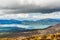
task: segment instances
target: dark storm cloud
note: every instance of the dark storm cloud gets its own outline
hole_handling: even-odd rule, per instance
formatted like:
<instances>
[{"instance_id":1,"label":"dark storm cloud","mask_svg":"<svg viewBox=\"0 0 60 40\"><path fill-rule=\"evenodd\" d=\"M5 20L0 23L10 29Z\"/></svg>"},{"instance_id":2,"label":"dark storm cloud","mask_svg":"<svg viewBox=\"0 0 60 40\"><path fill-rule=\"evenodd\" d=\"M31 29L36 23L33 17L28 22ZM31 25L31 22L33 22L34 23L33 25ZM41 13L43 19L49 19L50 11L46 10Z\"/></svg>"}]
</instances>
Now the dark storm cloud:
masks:
<instances>
[{"instance_id":1,"label":"dark storm cloud","mask_svg":"<svg viewBox=\"0 0 60 40\"><path fill-rule=\"evenodd\" d=\"M20 9L15 10L5 11L5 13L47 13L58 12L60 11L60 7L58 10L58 8L56 9L24 9L20 10Z\"/></svg>"},{"instance_id":2,"label":"dark storm cloud","mask_svg":"<svg viewBox=\"0 0 60 40\"><path fill-rule=\"evenodd\" d=\"M3 12L8 13L49 13L53 12L60 11L60 6L59 3L60 5L60 0L33 0L35 3L32 2L32 0L31 1L29 0L30 1L27 0L23 1L25 0L0 0L0 10L7 10ZM30 4L28 3L31 2ZM25 2L27 1L27 3Z\"/></svg>"}]
</instances>

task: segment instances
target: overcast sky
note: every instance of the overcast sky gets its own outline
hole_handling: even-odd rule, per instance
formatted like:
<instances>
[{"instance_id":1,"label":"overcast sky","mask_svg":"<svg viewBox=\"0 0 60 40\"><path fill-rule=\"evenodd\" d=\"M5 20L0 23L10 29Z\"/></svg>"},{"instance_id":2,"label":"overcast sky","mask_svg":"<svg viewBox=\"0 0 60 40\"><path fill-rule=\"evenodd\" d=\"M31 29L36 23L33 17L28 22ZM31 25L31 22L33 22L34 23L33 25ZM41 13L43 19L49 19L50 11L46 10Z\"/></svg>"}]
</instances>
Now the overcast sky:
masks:
<instances>
[{"instance_id":1,"label":"overcast sky","mask_svg":"<svg viewBox=\"0 0 60 40\"><path fill-rule=\"evenodd\" d=\"M0 19L30 19L28 20L32 19L30 20L34 19L34 20L46 18L60 18L60 0L0 0Z\"/></svg>"},{"instance_id":2,"label":"overcast sky","mask_svg":"<svg viewBox=\"0 0 60 40\"><path fill-rule=\"evenodd\" d=\"M0 0L0 9L8 9L9 11L8 12L6 11L8 13L15 13L28 12L37 12L48 13L58 11L60 11L60 7L59 3L60 5L60 0Z\"/></svg>"}]
</instances>

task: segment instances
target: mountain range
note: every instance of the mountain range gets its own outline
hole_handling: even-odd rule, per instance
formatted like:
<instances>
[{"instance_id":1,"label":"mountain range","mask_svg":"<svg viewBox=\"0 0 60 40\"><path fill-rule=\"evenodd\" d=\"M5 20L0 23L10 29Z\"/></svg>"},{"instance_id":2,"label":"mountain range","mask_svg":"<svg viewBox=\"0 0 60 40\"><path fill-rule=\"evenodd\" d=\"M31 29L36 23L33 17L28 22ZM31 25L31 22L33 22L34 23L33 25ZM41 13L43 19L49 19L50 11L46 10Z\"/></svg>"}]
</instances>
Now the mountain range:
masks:
<instances>
[{"instance_id":1,"label":"mountain range","mask_svg":"<svg viewBox=\"0 0 60 40\"><path fill-rule=\"evenodd\" d=\"M0 24L21 24L25 25L36 24L40 24L44 25L45 23L45 25L54 24L60 23L60 19L53 19L45 18L47 19L42 19L34 21L35 20L21 20L23 21L13 19L7 20L0 19Z\"/></svg>"},{"instance_id":2,"label":"mountain range","mask_svg":"<svg viewBox=\"0 0 60 40\"><path fill-rule=\"evenodd\" d=\"M14 37L15 36L16 37L16 36L31 36L31 35L36 35L36 34L44 34L45 36L46 34L53 34L57 32L59 32L60 33L60 19L50 19L48 18L48 19L40 19L40 20L36 20L35 22L34 20L23 20L21 21L21 20L14 20L14 19L11 19L11 20L3 20L3 19L0 19L0 26L2 24L3 25L3 24L7 24L8 26L9 24L19 24L20 25L21 24L21 25L28 25L33 27L33 29L31 28L30 30L29 28L21 28L25 26L19 27L16 26L14 27L12 26L12 27L9 26L9 27L6 26L6 27L0 27L0 37L4 37L5 36L5 37L8 37L9 36L9 37ZM45 27L45 26L43 26L43 25L51 25L43 29L40 28L39 27L42 27L40 25L42 25L43 27ZM40 26L38 27L38 25ZM34 29L36 27L36 29ZM37 27L38 27L38 28ZM39 29L38 28L39 28Z\"/></svg>"},{"instance_id":3,"label":"mountain range","mask_svg":"<svg viewBox=\"0 0 60 40\"><path fill-rule=\"evenodd\" d=\"M40 24L44 25L55 24L59 24L60 23L60 19L51 19L47 18L49 19L41 19L36 21L24 20L23 19L22 24L26 25L33 24L39 24L42 25Z\"/></svg>"},{"instance_id":4,"label":"mountain range","mask_svg":"<svg viewBox=\"0 0 60 40\"><path fill-rule=\"evenodd\" d=\"M49 18L48 19L40 19L40 20L33 21L33 20L22 20L21 22L20 20L13 20L12 18L11 20L2 20L2 19L0 19L0 24L22 24L22 25L29 25L29 26L32 26L32 28L30 29L28 28L17 27L16 25L15 27L12 26L12 27L9 26L9 27L7 26L6 27L0 27L0 32L9 32L10 31L10 32L24 32L24 31L28 31L28 30L30 31L30 30L33 30L35 26L36 27L35 29L38 29L39 28L39 29L42 29L38 27L38 25L42 25L43 27L48 28L49 26L48 27L43 26L43 25L50 25L50 26L53 26L57 24L60 24L60 19L49 19ZM37 27L38 27L38 28Z\"/></svg>"}]
</instances>

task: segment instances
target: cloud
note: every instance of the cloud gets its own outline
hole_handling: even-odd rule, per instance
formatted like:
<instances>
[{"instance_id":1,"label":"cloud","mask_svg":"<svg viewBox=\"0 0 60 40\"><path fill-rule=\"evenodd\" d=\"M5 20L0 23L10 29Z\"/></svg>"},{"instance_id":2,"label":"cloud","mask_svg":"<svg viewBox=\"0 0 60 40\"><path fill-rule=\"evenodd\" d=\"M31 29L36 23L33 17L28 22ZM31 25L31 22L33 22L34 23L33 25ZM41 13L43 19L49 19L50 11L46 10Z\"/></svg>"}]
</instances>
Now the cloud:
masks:
<instances>
[{"instance_id":1,"label":"cloud","mask_svg":"<svg viewBox=\"0 0 60 40\"><path fill-rule=\"evenodd\" d=\"M7 11L5 11L6 13L35 13L37 12L40 13L41 11L42 13L51 13L52 12L60 11L60 5L59 4L60 4L60 0L0 0L0 9L6 9ZM8 10L9 10L9 11Z\"/></svg>"},{"instance_id":2,"label":"cloud","mask_svg":"<svg viewBox=\"0 0 60 40\"><path fill-rule=\"evenodd\" d=\"M17 19L24 18L28 18L29 16L29 14L26 14L22 13L20 14L8 14L2 15L1 14L0 19Z\"/></svg>"},{"instance_id":3,"label":"cloud","mask_svg":"<svg viewBox=\"0 0 60 40\"><path fill-rule=\"evenodd\" d=\"M60 12L52 12L54 13L47 14L35 13L26 13L14 14L10 14L0 15L0 19L5 19L9 20L9 19L22 20L37 20L49 18L56 19L54 18L59 18L60 20Z\"/></svg>"}]
</instances>

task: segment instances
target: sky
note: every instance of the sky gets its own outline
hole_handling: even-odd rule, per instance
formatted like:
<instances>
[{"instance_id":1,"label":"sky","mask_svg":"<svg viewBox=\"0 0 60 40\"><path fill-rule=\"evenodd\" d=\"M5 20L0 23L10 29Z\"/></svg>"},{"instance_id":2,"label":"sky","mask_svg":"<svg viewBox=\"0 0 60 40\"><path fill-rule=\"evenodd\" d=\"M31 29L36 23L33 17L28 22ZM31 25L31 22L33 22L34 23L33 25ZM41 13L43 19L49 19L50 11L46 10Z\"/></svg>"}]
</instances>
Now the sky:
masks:
<instances>
[{"instance_id":1,"label":"sky","mask_svg":"<svg viewBox=\"0 0 60 40\"><path fill-rule=\"evenodd\" d=\"M60 5L60 0L0 0L0 19L19 19L23 20L21 19L34 20L40 19L51 18L60 18L60 7L59 3Z\"/></svg>"}]
</instances>

